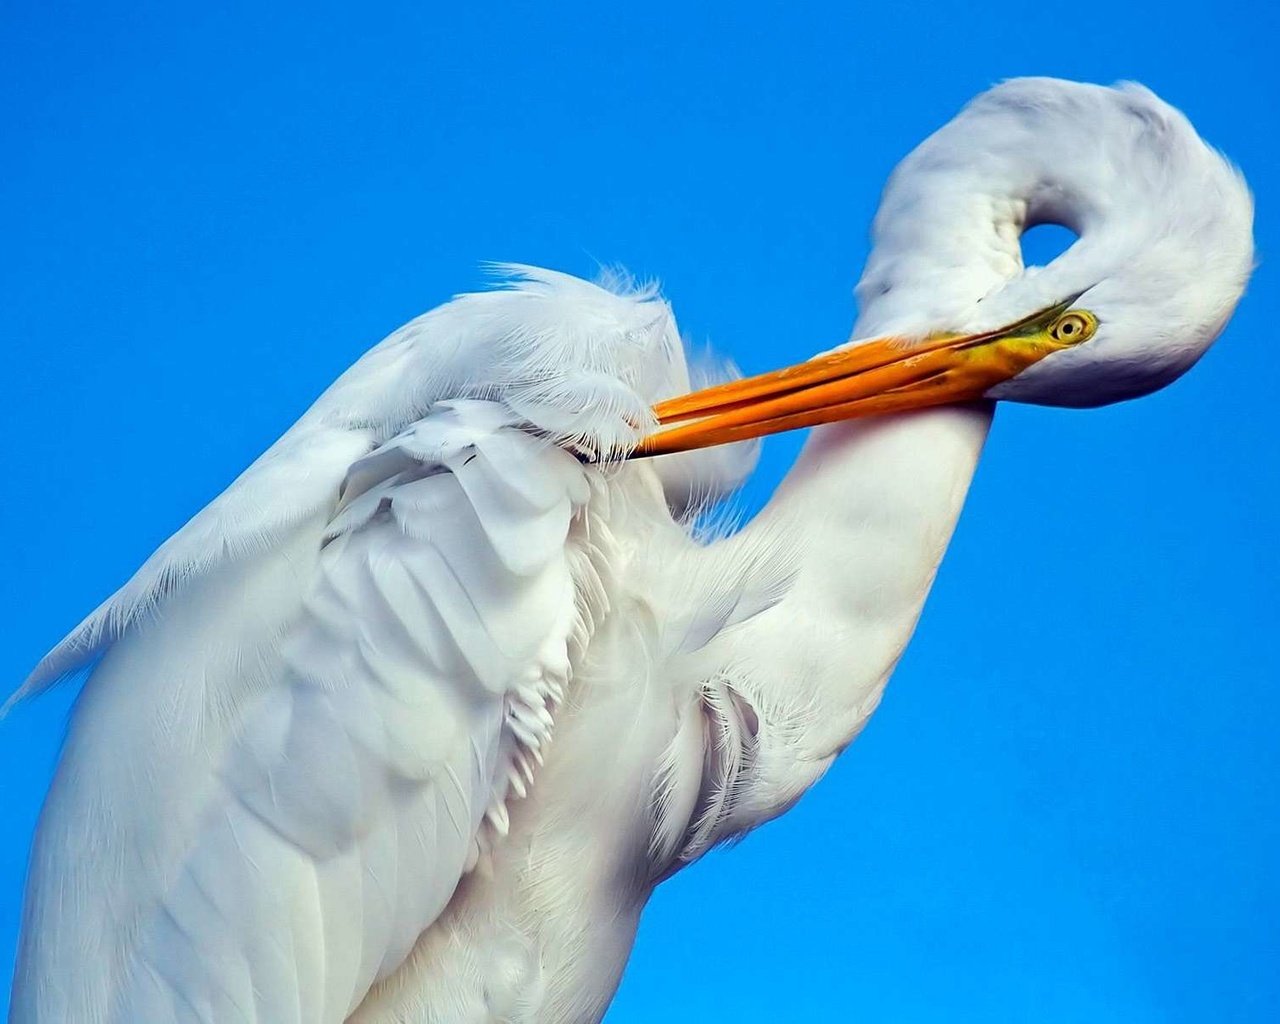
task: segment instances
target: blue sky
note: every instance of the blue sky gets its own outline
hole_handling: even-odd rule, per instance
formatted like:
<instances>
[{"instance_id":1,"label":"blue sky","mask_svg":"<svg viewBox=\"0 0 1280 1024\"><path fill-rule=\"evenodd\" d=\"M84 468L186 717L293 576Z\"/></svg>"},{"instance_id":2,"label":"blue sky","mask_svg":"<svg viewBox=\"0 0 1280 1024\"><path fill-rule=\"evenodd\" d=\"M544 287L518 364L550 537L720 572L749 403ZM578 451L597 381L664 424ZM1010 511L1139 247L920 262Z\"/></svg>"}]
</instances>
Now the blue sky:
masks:
<instances>
[{"instance_id":1,"label":"blue sky","mask_svg":"<svg viewBox=\"0 0 1280 1024\"><path fill-rule=\"evenodd\" d=\"M871 725L819 787L786 817L680 875L655 895L610 1021L1271 1021L1280 1016L1280 699L1277 645L1277 302L1275 196L1280 194L1276 7L1265 3L994 2L880 5L543 5L227 5L6 3L1 10L0 340L7 372L0 431L6 439L0 676L16 685L36 658L268 444L361 349L412 315L478 283L481 260L521 260L589 275L604 261L662 279L685 331L760 371L844 340L878 188L896 161L982 87L1019 73L1148 83L1244 168L1258 197L1259 271L1227 335L1192 374L1156 397L1100 411L1004 408L919 632ZM64 688L0 722L0 976L13 958L26 849L73 691ZM758 506L796 447L794 438L772 441L745 503Z\"/></svg>"}]
</instances>

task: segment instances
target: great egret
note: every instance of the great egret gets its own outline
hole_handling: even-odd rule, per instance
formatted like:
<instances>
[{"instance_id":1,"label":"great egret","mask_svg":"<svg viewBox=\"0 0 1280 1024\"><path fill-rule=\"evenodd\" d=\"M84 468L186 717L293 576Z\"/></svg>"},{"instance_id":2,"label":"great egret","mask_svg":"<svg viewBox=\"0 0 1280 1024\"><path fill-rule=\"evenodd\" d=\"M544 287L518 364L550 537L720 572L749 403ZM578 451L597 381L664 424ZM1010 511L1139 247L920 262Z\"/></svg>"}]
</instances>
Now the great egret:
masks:
<instances>
[{"instance_id":1,"label":"great egret","mask_svg":"<svg viewBox=\"0 0 1280 1024\"><path fill-rule=\"evenodd\" d=\"M1150 91L1031 79L1008 82L982 95L902 162L885 189L851 343L793 368L683 396L691 381L671 311L656 295L521 267L509 289L462 296L401 328L353 364L288 433L41 662L22 693L91 663L35 840L12 1015L14 1022L599 1021L617 985L644 904L656 884L713 846L787 810L861 730L909 638L954 524L990 424L993 398L1085 407L1161 388L1192 365L1224 327L1250 275L1252 202L1240 175ZM731 537L697 540L686 511L740 481L751 461L743 446L701 447L821 422L765 512ZM1019 234L1043 220L1071 226L1079 240L1045 268L1022 268Z\"/></svg>"}]
</instances>

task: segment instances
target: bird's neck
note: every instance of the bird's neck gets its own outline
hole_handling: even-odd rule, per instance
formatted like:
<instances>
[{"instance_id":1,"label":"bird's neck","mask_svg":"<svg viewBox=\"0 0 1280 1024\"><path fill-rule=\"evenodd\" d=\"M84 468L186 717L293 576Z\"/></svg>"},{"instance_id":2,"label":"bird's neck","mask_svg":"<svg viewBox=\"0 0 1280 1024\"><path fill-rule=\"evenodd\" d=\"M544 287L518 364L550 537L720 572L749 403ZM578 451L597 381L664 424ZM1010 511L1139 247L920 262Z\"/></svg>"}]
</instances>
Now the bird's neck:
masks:
<instances>
[{"instance_id":1,"label":"bird's neck","mask_svg":"<svg viewBox=\"0 0 1280 1024\"><path fill-rule=\"evenodd\" d=\"M769 670L790 676L826 719L816 746L838 749L849 741L877 704L882 689L909 640L955 526L991 422L992 407L986 403L827 426L814 431L796 464L751 529L779 530L794 537L798 556L797 576L787 598L762 618L762 648L778 661Z\"/></svg>"}]
</instances>

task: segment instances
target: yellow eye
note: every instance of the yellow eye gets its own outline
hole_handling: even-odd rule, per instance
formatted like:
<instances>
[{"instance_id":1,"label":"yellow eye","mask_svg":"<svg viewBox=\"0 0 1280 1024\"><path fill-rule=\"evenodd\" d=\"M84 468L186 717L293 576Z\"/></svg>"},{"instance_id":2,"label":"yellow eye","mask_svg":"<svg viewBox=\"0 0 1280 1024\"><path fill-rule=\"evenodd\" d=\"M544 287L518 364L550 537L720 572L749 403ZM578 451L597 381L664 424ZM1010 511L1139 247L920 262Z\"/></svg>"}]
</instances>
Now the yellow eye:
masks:
<instances>
[{"instance_id":1,"label":"yellow eye","mask_svg":"<svg viewBox=\"0 0 1280 1024\"><path fill-rule=\"evenodd\" d=\"M1095 333L1098 323L1096 318L1086 310L1073 310L1062 314L1049 328L1049 335L1056 341L1067 344L1075 344L1085 341Z\"/></svg>"}]
</instances>

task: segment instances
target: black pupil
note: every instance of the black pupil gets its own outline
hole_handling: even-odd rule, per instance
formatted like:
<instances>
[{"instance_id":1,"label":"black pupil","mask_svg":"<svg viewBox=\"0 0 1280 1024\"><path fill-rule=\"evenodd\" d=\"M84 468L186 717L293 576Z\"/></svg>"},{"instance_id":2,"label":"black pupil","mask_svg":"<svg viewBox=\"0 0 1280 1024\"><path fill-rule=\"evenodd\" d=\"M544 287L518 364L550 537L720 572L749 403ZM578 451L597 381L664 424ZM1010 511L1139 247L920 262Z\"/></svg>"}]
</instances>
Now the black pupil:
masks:
<instances>
[{"instance_id":1,"label":"black pupil","mask_svg":"<svg viewBox=\"0 0 1280 1024\"><path fill-rule=\"evenodd\" d=\"M1068 334L1074 333L1074 324L1071 322L1067 322L1062 326L1062 330L1064 334Z\"/></svg>"}]
</instances>

